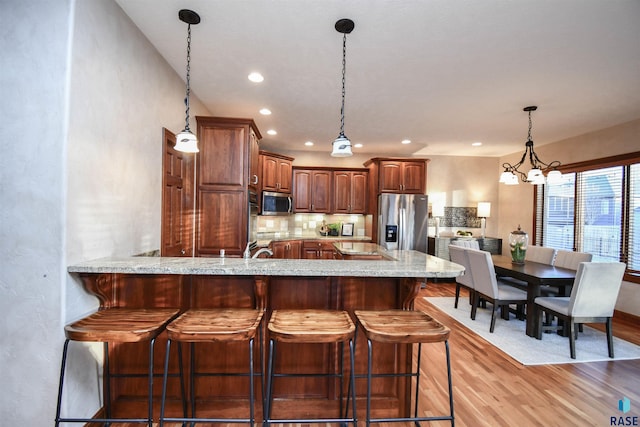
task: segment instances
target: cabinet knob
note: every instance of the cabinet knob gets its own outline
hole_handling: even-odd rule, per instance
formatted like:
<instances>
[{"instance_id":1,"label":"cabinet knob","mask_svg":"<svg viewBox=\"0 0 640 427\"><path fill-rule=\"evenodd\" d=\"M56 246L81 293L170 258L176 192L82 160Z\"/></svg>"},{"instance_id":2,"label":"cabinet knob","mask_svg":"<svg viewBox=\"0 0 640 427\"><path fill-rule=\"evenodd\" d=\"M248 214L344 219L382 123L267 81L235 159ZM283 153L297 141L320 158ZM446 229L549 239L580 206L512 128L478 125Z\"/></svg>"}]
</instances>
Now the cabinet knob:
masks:
<instances>
[{"instance_id":1,"label":"cabinet knob","mask_svg":"<svg viewBox=\"0 0 640 427\"><path fill-rule=\"evenodd\" d=\"M251 183L255 185L258 184L258 176L254 174L253 177L253 183Z\"/></svg>"}]
</instances>

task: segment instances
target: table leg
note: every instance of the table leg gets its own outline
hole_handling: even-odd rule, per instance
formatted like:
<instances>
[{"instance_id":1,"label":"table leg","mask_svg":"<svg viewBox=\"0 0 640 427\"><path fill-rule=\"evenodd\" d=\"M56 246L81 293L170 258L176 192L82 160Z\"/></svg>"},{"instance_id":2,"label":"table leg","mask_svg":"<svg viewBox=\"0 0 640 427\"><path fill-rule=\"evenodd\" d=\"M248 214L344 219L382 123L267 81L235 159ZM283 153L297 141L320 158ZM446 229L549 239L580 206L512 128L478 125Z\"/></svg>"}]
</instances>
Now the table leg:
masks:
<instances>
[{"instance_id":1,"label":"table leg","mask_svg":"<svg viewBox=\"0 0 640 427\"><path fill-rule=\"evenodd\" d=\"M537 296L540 296L540 286L535 283L528 283L527 290L527 296L526 319L526 334L531 337L537 337L538 321L538 314L536 310L534 310L534 301Z\"/></svg>"}]
</instances>

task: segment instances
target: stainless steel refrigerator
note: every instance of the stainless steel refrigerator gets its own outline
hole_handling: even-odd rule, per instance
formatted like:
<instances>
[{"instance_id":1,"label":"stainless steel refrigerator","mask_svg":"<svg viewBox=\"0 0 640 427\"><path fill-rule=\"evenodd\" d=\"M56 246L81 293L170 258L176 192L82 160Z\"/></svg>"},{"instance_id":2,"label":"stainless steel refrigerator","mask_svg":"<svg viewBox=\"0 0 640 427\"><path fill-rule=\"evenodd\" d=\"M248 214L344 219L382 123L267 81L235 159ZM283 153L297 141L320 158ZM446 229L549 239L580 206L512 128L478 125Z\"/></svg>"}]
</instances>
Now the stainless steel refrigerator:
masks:
<instances>
[{"instance_id":1,"label":"stainless steel refrigerator","mask_svg":"<svg viewBox=\"0 0 640 427\"><path fill-rule=\"evenodd\" d=\"M428 216L428 197L424 195L398 194L384 194L378 196L378 244L388 250L415 250L427 253Z\"/></svg>"}]
</instances>

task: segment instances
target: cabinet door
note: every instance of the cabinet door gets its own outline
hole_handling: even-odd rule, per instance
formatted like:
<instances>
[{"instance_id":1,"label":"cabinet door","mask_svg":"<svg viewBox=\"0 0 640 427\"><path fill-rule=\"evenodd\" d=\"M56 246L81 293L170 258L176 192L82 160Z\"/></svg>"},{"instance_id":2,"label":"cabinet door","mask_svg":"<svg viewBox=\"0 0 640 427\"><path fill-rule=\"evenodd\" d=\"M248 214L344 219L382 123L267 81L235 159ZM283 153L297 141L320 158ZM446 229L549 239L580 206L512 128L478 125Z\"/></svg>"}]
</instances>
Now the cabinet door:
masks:
<instances>
[{"instance_id":1,"label":"cabinet door","mask_svg":"<svg viewBox=\"0 0 640 427\"><path fill-rule=\"evenodd\" d=\"M426 185L425 164L424 162L410 162L404 161L402 167L402 193L425 194L426 190L425 185Z\"/></svg>"},{"instance_id":2,"label":"cabinet door","mask_svg":"<svg viewBox=\"0 0 640 427\"><path fill-rule=\"evenodd\" d=\"M368 179L368 172L353 172L351 180L351 200L350 213L357 214L366 214L367 212Z\"/></svg>"},{"instance_id":3,"label":"cabinet door","mask_svg":"<svg viewBox=\"0 0 640 427\"><path fill-rule=\"evenodd\" d=\"M263 155L262 158L262 189L268 191L274 191L274 192L278 190L278 175L279 163L277 158Z\"/></svg>"},{"instance_id":4,"label":"cabinet door","mask_svg":"<svg viewBox=\"0 0 640 427\"><path fill-rule=\"evenodd\" d=\"M259 185L259 141L254 131L250 130L249 137L249 159L248 180L247 180L249 189L254 190L252 191L257 192Z\"/></svg>"},{"instance_id":5,"label":"cabinet door","mask_svg":"<svg viewBox=\"0 0 640 427\"><path fill-rule=\"evenodd\" d=\"M311 208L312 206L312 172L308 170L295 170L293 174L293 190L294 212L312 212Z\"/></svg>"},{"instance_id":6,"label":"cabinet door","mask_svg":"<svg viewBox=\"0 0 640 427\"><path fill-rule=\"evenodd\" d=\"M214 186L239 187L245 188L246 176L245 164L248 148L246 140L246 129L243 125L235 127L211 125L212 126L200 126L200 151L198 161L198 186Z\"/></svg>"},{"instance_id":7,"label":"cabinet door","mask_svg":"<svg viewBox=\"0 0 640 427\"><path fill-rule=\"evenodd\" d=\"M336 171L333 175L333 213L351 213L352 183L352 173L347 171Z\"/></svg>"},{"instance_id":8,"label":"cabinet door","mask_svg":"<svg viewBox=\"0 0 640 427\"><path fill-rule=\"evenodd\" d=\"M198 192L198 207L200 214L196 240L197 248L197 256L218 255L221 249L225 249L227 255L241 255L246 244L248 214L246 200L246 191L212 191L204 190Z\"/></svg>"},{"instance_id":9,"label":"cabinet door","mask_svg":"<svg viewBox=\"0 0 640 427\"><path fill-rule=\"evenodd\" d=\"M291 193L292 189L292 162L284 159L279 159L277 167L278 169L278 191L286 193Z\"/></svg>"},{"instance_id":10,"label":"cabinet door","mask_svg":"<svg viewBox=\"0 0 640 427\"><path fill-rule=\"evenodd\" d=\"M379 192L401 192L402 176L402 172L401 170L402 166L401 162L393 161L381 161L379 168Z\"/></svg>"},{"instance_id":11,"label":"cabinet door","mask_svg":"<svg viewBox=\"0 0 640 427\"><path fill-rule=\"evenodd\" d=\"M301 259L301 252L302 242L298 240L293 241L288 241L272 242L271 245L272 250L274 253L273 258L284 259Z\"/></svg>"},{"instance_id":12,"label":"cabinet door","mask_svg":"<svg viewBox=\"0 0 640 427\"><path fill-rule=\"evenodd\" d=\"M313 171L312 176L312 201L311 212L318 213L331 213L331 199L330 195L331 193L332 171Z\"/></svg>"},{"instance_id":13,"label":"cabinet door","mask_svg":"<svg viewBox=\"0 0 640 427\"><path fill-rule=\"evenodd\" d=\"M333 246L333 241L304 241L302 245L302 252L303 258L308 259L334 259L334 255L336 252Z\"/></svg>"}]
</instances>

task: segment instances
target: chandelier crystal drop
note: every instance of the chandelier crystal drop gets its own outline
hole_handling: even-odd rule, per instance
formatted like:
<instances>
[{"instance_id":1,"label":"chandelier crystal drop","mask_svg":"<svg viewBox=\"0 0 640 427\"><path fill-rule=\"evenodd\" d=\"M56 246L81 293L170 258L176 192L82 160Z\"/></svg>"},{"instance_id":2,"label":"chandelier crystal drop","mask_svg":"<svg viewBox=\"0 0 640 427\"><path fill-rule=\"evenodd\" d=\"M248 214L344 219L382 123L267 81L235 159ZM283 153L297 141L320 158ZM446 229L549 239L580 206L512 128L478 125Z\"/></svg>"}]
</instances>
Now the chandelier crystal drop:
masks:
<instances>
[{"instance_id":1,"label":"chandelier crystal drop","mask_svg":"<svg viewBox=\"0 0 640 427\"><path fill-rule=\"evenodd\" d=\"M186 109L185 127L180 133L176 135L176 143L174 147L177 151L192 153L199 153L197 137L191 132L189 122L189 110L190 88L190 66L191 34L191 25L197 25L200 21L200 17L196 12L186 9L180 10L178 15L180 20L188 24L187 40L186 94L184 102Z\"/></svg>"},{"instance_id":2,"label":"chandelier crystal drop","mask_svg":"<svg viewBox=\"0 0 640 427\"><path fill-rule=\"evenodd\" d=\"M531 135L532 125L531 112L537 110L537 106L528 106L522 110L528 113L529 120L528 135L525 145L525 150L519 162L513 165L508 163L501 165L504 169L500 176L499 182L508 185L519 185L518 176L524 182L530 183L533 185L538 185L548 183L556 183L562 180L562 173L557 169L562 164L558 161L554 161L547 163L540 160L533 147L534 144ZM528 157L530 166L530 170L526 173L519 168L523 168Z\"/></svg>"},{"instance_id":3,"label":"chandelier crystal drop","mask_svg":"<svg viewBox=\"0 0 640 427\"><path fill-rule=\"evenodd\" d=\"M352 155L351 142L344 133L344 129L345 93L346 57L346 35L350 33L354 28L355 25L353 21L349 19L339 19L335 25L335 29L339 32L343 34L343 48L342 71L342 97L340 131L339 136L332 142L332 151L331 156L336 157L347 157Z\"/></svg>"}]
</instances>

